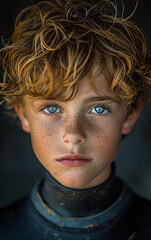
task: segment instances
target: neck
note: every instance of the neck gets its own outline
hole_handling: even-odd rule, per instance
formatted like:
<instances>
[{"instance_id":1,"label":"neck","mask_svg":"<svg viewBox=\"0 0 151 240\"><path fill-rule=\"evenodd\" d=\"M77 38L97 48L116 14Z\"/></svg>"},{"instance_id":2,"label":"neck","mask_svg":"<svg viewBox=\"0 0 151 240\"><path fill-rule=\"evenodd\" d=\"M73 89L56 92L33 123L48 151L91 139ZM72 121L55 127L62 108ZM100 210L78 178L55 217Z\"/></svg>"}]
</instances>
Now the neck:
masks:
<instances>
[{"instance_id":1,"label":"neck","mask_svg":"<svg viewBox=\"0 0 151 240\"><path fill-rule=\"evenodd\" d=\"M49 173L46 173L45 179L40 188L41 195L45 203L59 214L63 216L70 217L70 216L75 217L81 217L90 216L101 212L108 208L118 197L121 191L121 184L115 177L115 166L116 165L112 164L112 171L110 177L103 183L96 187L88 189L82 190L77 190L65 187L58 182L54 179L53 179Z\"/></svg>"}]
</instances>

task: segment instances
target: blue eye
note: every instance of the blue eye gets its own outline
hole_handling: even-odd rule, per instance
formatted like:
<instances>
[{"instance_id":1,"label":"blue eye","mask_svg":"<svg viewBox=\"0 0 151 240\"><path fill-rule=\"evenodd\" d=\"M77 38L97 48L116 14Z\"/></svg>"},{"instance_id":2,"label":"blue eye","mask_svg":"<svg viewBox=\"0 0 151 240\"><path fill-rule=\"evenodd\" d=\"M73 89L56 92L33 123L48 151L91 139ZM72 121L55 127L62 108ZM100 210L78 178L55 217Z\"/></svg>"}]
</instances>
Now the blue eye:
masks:
<instances>
[{"instance_id":1,"label":"blue eye","mask_svg":"<svg viewBox=\"0 0 151 240\"><path fill-rule=\"evenodd\" d=\"M61 112L59 108L55 106L50 106L46 107L43 109L45 113L50 114L54 114L60 112Z\"/></svg>"},{"instance_id":2,"label":"blue eye","mask_svg":"<svg viewBox=\"0 0 151 240\"><path fill-rule=\"evenodd\" d=\"M91 111L91 112L97 114L101 114L99 115L107 113L108 111L105 107L99 106L94 107Z\"/></svg>"}]
</instances>

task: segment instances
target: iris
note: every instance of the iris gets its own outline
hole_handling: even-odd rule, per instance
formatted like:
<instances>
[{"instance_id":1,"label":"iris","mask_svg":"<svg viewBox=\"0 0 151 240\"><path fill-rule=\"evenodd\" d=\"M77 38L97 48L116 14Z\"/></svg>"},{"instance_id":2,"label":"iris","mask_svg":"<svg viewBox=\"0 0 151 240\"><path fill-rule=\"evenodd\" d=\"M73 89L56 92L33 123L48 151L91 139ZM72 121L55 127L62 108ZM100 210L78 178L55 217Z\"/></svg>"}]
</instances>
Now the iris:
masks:
<instances>
[{"instance_id":1,"label":"iris","mask_svg":"<svg viewBox=\"0 0 151 240\"><path fill-rule=\"evenodd\" d=\"M99 114L104 114L108 112L108 111L105 107L99 106L94 107L91 111L92 113Z\"/></svg>"}]
</instances>

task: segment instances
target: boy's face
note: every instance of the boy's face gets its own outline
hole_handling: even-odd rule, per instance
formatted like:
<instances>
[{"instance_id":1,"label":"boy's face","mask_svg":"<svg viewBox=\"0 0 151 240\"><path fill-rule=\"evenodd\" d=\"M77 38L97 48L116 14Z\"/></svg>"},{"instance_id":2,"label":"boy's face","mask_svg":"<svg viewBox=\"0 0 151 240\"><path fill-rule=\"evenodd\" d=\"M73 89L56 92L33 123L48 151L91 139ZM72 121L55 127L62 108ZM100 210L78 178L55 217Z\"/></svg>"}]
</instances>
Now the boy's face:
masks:
<instances>
[{"instance_id":1,"label":"boy's face","mask_svg":"<svg viewBox=\"0 0 151 240\"><path fill-rule=\"evenodd\" d=\"M120 101L116 94L111 92L106 80L103 75L100 75L98 81L100 85L100 96L91 88L89 81L89 76L87 75L81 82L79 85L79 91L75 98L69 101L65 102L57 100L38 100L25 97L25 110L19 104L15 108L21 121L23 129L31 134L33 148L39 160L54 178L67 187L78 189L83 189L92 187L98 185L107 179L110 173L110 166L118 151L122 134L128 134L131 130L141 110L141 108L127 116L127 108L125 104Z\"/></svg>"}]
</instances>

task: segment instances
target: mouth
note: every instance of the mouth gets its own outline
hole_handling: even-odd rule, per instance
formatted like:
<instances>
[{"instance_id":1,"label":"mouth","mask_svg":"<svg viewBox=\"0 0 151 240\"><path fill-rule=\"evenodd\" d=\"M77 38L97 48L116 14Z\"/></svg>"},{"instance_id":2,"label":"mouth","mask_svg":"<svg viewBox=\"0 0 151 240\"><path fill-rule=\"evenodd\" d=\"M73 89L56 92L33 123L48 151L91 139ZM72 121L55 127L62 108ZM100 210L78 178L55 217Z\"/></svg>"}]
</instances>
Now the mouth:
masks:
<instances>
[{"instance_id":1,"label":"mouth","mask_svg":"<svg viewBox=\"0 0 151 240\"><path fill-rule=\"evenodd\" d=\"M89 163L93 160L88 158L87 159L84 155L78 154L69 154L71 155L66 155L58 159L56 159L56 161L68 167L80 167Z\"/></svg>"}]
</instances>

